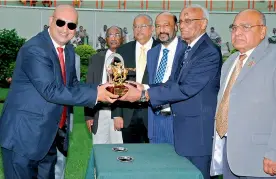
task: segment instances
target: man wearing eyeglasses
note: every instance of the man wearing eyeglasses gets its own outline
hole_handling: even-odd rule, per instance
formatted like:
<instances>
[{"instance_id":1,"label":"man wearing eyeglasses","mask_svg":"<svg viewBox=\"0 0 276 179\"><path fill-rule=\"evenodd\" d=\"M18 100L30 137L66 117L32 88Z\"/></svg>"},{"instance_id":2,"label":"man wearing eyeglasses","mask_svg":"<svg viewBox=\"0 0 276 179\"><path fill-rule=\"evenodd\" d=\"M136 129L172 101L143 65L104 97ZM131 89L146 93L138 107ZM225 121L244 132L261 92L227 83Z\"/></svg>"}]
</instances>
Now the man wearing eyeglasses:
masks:
<instances>
[{"instance_id":1,"label":"man wearing eyeglasses","mask_svg":"<svg viewBox=\"0 0 276 179\"><path fill-rule=\"evenodd\" d=\"M206 28L208 23L209 15L208 11L204 8L198 5L193 5L182 10L179 19L179 25L182 39L186 41L187 47L183 49L182 54L174 64L172 70L172 74L167 82L156 85L150 85L150 89L142 90L143 86L138 85L138 88L135 88L130 85L126 85L129 89L128 93L118 100L137 101L148 101L153 109L158 110L165 104L170 104L173 114L173 120L174 142L175 149L178 154L187 158L201 171L205 179L210 179L210 165L212 149L212 141L217 94L219 89L220 71L222 63L221 53L206 33Z\"/></svg>"},{"instance_id":2,"label":"man wearing eyeglasses","mask_svg":"<svg viewBox=\"0 0 276 179\"><path fill-rule=\"evenodd\" d=\"M276 75L275 71L276 63L275 59L276 55L276 46L269 43L266 37L266 19L264 14L256 10L250 9L240 12L235 18L233 23L230 27L232 44L238 51L230 56L223 65L221 75L221 87L218 96L218 103L216 113L216 121L214 137L213 156L211 171L212 176L222 174L224 179L238 179L242 178L251 179L271 178L271 176L276 176L276 115L275 84Z\"/></svg>"},{"instance_id":3,"label":"man wearing eyeglasses","mask_svg":"<svg viewBox=\"0 0 276 179\"><path fill-rule=\"evenodd\" d=\"M176 34L178 30L177 20L176 16L168 12L163 12L158 14L155 21L155 30L157 38L161 43L148 51L147 58L147 68L149 76L149 84L153 84L164 83L168 80L170 76L172 71L173 63L176 62L181 54L181 50L186 47L186 45L181 38L177 38ZM167 143L173 145L174 141L173 130L173 117L170 105L166 104L161 108L157 110L153 110L149 107L148 114L148 135L151 143Z\"/></svg>"},{"instance_id":4,"label":"man wearing eyeglasses","mask_svg":"<svg viewBox=\"0 0 276 179\"><path fill-rule=\"evenodd\" d=\"M107 104L99 103L93 109L89 108L84 109L85 118L88 130L92 133L93 139L93 144L106 144L119 143L123 143L122 139L122 135L121 131L115 131L114 126L114 122L111 116L111 105ZM123 43L123 32L121 28L116 26L112 26L106 30L106 41L109 48L103 51L101 51L94 55L90 58L88 70L87 75L87 83L97 83L104 84L107 80L107 76L106 72L105 63L108 58L112 53L116 52L117 48Z\"/></svg>"},{"instance_id":5,"label":"man wearing eyeglasses","mask_svg":"<svg viewBox=\"0 0 276 179\"><path fill-rule=\"evenodd\" d=\"M106 84L99 86L88 84L80 84L76 77L75 62L75 54L72 46L68 43L75 34L77 25L78 15L77 11L70 5L61 5L56 8L49 20L49 28L40 33L26 42L20 50L17 56L13 79L9 93L4 105L2 115L0 119L0 140L3 162L5 178L10 179L55 178L55 165L57 158L57 151L56 146L66 157L68 148L69 137L67 129L70 125L69 117L71 106L82 106L93 107L96 103L101 101L114 102L118 96L111 94L105 88L112 85Z\"/></svg>"},{"instance_id":6,"label":"man wearing eyeglasses","mask_svg":"<svg viewBox=\"0 0 276 179\"><path fill-rule=\"evenodd\" d=\"M148 76L146 68L147 59L146 58L148 50L157 45L159 43L152 38L152 33L154 29L153 24L152 18L145 14L139 14L134 18L133 25L133 32L135 40L121 46L117 51L123 58L125 62L125 67L130 68L135 68L136 70L135 75L128 78L128 80L138 81L136 82L148 84ZM147 135L148 117L147 109L148 107L147 103L137 103L121 102L116 109L112 111L112 116L114 120L115 129L122 131L123 139L123 143L140 143L149 142Z\"/></svg>"}]
</instances>

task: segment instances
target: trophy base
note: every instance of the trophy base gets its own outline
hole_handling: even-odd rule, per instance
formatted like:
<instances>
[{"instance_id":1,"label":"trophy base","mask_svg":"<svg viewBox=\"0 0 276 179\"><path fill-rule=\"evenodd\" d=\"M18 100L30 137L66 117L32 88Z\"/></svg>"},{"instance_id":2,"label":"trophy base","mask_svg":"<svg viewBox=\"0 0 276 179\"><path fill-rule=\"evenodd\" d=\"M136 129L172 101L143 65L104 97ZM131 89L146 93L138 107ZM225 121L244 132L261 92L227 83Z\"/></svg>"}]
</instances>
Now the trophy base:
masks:
<instances>
[{"instance_id":1,"label":"trophy base","mask_svg":"<svg viewBox=\"0 0 276 179\"><path fill-rule=\"evenodd\" d=\"M127 92L128 90L128 88L123 85L116 85L113 87L107 87L107 91L108 91L114 94L119 96L120 97L124 96Z\"/></svg>"}]
</instances>

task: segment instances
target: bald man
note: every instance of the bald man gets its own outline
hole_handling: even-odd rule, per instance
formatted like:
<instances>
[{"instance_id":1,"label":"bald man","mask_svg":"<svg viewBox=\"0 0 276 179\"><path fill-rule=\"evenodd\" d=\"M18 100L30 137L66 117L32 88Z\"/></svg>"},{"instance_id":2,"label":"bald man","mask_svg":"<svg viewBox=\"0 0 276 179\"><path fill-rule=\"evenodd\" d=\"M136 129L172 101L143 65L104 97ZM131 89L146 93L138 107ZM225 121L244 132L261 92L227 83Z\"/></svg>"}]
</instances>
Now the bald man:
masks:
<instances>
[{"instance_id":1,"label":"bald man","mask_svg":"<svg viewBox=\"0 0 276 179\"><path fill-rule=\"evenodd\" d=\"M218 96L218 100L216 114L216 120L213 150L213 158L211 168L211 174L216 175L223 174L223 179L253 179L268 178L272 176L276 179L276 103L275 94L276 82L275 84L276 75L275 71L276 63L275 59L276 55L276 45L268 43L266 36L266 20L264 14L256 10L249 9L241 12L236 16L233 23L230 27L232 43L237 52L230 56L223 65L221 75L221 87Z\"/></svg>"},{"instance_id":2,"label":"bald man","mask_svg":"<svg viewBox=\"0 0 276 179\"><path fill-rule=\"evenodd\" d=\"M4 105L2 115L0 121L0 142L2 154L5 178L10 179L29 179L36 178L51 179L55 178L55 173L54 169L57 158L57 151L56 147L65 155L67 154L68 144L68 138L67 127L70 123L69 116L72 105L92 107L99 101L114 102L117 97L104 89L111 85L107 84L101 86L80 84L76 77L75 62L75 54L72 46L68 44L69 40L75 35L78 19L78 15L75 9L68 5L58 6L49 20L49 28L40 33L25 43L18 53L10 91Z\"/></svg>"}]
</instances>

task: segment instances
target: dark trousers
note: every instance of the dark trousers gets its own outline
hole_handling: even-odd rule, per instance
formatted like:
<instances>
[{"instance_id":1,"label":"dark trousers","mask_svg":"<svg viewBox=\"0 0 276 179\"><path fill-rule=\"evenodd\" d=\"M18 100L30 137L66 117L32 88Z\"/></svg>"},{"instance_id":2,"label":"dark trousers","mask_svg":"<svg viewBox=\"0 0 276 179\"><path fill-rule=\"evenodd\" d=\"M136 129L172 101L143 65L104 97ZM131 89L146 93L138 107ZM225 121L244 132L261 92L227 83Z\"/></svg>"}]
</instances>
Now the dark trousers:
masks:
<instances>
[{"instance_id":1,"label":"dark trousers","mask_svg":"<svg viewBox=\"0 0 276 179\"><path fill-rule=\"evenodd\" d=\"M227 157L227 137L225 140L225 144L223 152L223 179L264 179L268 178L272 179L273 178L275 179L276 177L250 177L238 176L233 173L230 168L229 165Z\"/></svg>"},{"instance_id":2,"label":"dark trousers","mask_svg":"<svg viewBox=\"0 0 276 179\"><path fill-rule=\"evenodd\" d=\"M121 131L122 131L123 143L149 143L148 135L147 134L147 130L146 125L148 124L144 124L143 119L144 118L137 116L139 115L134 115L132 118L130 123L128 127L126 128L122 128Z\"/></svg>"},{"instance_id":3,"label":"dark trousers","mask_svg":"<svg viewBox=\"0 0 276 179\"><path fill-rule=\"evenodd\" d=\"M153 120L153 129L152 127L153 135L151 139L150 138L150 143L163 143L174 144L173 127L173 116L171 115L167 116L157 115L159 116L155 116Z\"/></svg>"},{"instance_id":4,"label":"dark trousers","mask_svg":"<svg viewBox=\"0 0 276 179\"><path fill-rule=\"evenodd\" d=\"M17 153L7 149L3 148L1 148L2 152L2 158L3 162L4 172L5 179L54 179L55 177L55 166L57 158L57 152L55 142L54 142L46 156L41 160L39 161L31 160Z\"/></svg>"},{"instance_id":5,"label":"dark trousers","mask_svg":"<svg viewBox=\"0 0 276 179\"><path fill-rule=\"evenodd\" d=\"M207 155L205 156L186 156L186 158L192 162L201 172L204 178L204 179L208 179L212 178L210 176L210 171L211 159L211 155Z\"/></svg>"}]
</instances>

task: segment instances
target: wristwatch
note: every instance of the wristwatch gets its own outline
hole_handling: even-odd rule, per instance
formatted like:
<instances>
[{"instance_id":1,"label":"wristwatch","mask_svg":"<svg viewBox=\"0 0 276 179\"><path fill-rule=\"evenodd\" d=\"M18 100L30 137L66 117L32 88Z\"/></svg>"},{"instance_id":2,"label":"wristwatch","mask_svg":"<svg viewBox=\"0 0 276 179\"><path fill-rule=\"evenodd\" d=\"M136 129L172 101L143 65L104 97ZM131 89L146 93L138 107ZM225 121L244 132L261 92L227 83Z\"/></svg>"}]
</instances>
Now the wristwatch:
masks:
<instances>
[{"instance_id":1,"label":"wristwatch","mask_svg":"<svg viewBox=\"0 0 276 179\"><path fill-rule=\"evenodd\" d=\"M146 102L147 101L146 94L146 90L142 90L141 96L139 101L142 102Z\"/></svg>"}]
</instances>

